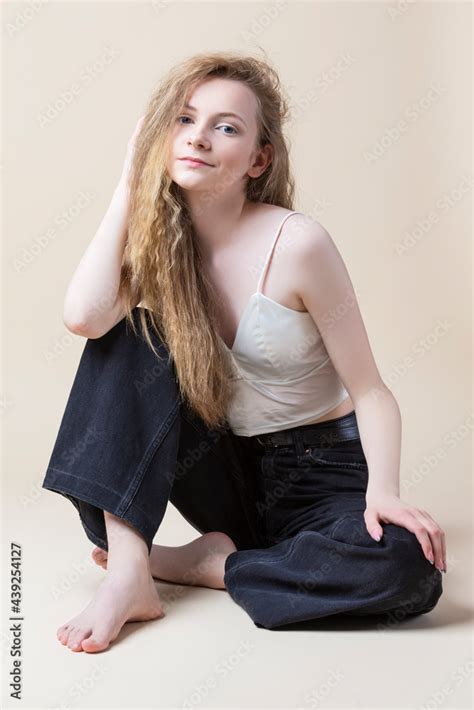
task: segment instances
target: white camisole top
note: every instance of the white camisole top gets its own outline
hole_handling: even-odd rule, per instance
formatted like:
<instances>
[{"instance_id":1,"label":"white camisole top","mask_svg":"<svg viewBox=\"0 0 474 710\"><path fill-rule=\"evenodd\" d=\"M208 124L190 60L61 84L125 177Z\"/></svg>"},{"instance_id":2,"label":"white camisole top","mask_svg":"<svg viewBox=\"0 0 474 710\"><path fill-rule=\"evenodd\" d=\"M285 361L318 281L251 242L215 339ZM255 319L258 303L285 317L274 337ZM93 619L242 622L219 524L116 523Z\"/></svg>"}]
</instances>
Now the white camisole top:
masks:
<instances>
[{"instance_id":1,"label":"white camisole top","mask_svg":"<svg viewBox=\"0 0 474 710\"><path fill-rule=\"evenodd\" d=\"M287 218L299 212L291 210L281 221L264 265L256 291L250 298L239 322L233 345L230 349L220 338L232 361L234 391L227 414L227 422L235 435L250 436L282 430L306 424L328 412L349 396L330 359L319 331L311 315L307 312L291 309L269 298L262 293L262 287L272 255L283 225Z\"/></svg>"}]
</instances>

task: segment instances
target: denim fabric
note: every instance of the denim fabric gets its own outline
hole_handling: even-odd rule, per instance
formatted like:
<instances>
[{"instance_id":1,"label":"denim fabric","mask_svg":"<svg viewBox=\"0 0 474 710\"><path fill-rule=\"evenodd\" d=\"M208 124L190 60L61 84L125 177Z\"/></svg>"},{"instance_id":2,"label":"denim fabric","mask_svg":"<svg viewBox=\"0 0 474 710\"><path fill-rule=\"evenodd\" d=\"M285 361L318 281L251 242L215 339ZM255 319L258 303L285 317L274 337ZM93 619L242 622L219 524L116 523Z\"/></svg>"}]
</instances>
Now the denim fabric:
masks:
<instances>
[{"instance_id":1,"label":"denim fabric","mask_svg":"<svg viewBox=\"0 0 474 710\"><path fill-rule=\"evenodd\" d=\"M368 535L363 516L368 473L354 412L330 421L291 429L291 444L276 445L262 437L235 436L230 429L210 429L185 404L180 395L175 369L164 342L153 332L152 339L163 359L158 361L141 335L135 336L124 318L103 337L86 341L43 482L44 488L61 494L75 505L88 540L108 550L104 509L132 524L142 535L149 550L170 501L198 532L222 531L230 536L238 549L226 558L224 583L231 598L245 610L257 627L272 629L292 623L337 614L361 615L398 612L405 616L429 612L442 594L442 574L426 560L415 534L395 525L383 524L384 534L379 544ZM139 329L138 306L133 313Z\"/></svg>"},{"instance_id":2,"label":"denim fabric","mask_svg":"<svg viewBox=\"0 0 474 710\"><path fill-rule=\"evenodd\" d=\"M442 593L442 574L427 560L415 535L406 529L393 524L382 524L384 532L380 542L375 541L367 531L364 516L368 469L357 428L355 412L336 419L293 429L295 445L268 447L254 456L257 466L257 510L268 547L231 553L225 563L225 586L235 602L244 608L257 626L272 629L287 624L338 614L356 615L395 614L397 619L428 612L435 606ZM303 449L304 430L320 431L321 441ZM354 440L331 441L347 423L353 426Z\"/></svg>"},{"instance_id":3,"label":"denim fabric","mask_svg":"<svg viewBox=\"0 0 474 710\"><path fill-rule=\"evenodd\" d=\"M130 523L143 535L149 549L163 517L169 500L200 533L221 530L230 535L239 550L262 544L251 516L253 495L246 482L250 472L240 466L234 451L235 445L227 430L211 430L183 403L179 393L175 370L165 344L153 334L153 343L162 359L158 361L142 336L136 337L124 318L105 335L96 339L87 339L67 402L42 486L69 499L78 510L83 528L90 541L108 551L108 544L103 511L108 511ZM134 320L139 328L138 307L134 312Z\"/></svg>"}]
</instances>

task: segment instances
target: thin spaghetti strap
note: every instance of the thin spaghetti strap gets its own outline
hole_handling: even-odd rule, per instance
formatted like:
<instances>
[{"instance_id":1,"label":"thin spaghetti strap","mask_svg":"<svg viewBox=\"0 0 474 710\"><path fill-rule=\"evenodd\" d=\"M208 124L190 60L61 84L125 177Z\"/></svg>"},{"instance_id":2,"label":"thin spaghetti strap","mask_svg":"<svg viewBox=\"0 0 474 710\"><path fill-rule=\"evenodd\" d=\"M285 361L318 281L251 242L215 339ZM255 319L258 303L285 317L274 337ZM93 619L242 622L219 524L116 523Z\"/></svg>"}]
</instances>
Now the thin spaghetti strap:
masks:
<instances>
[{"instance_id":1,"label":"thin spaghetti strap","mask_svg":"<svg viewBox=\"0 0 474 710\"><path fill-rule=\"evenodd\" d=\"M292 211L286 214L280 223L268 254L263 268L261 274L258 284L257 289L257 293L261 293L261 291L263 284L268 268L275 246L282 229L283 225L287 218L294 214L304 214L301 212L296 211Z\"/></svg>"}]
</instances>

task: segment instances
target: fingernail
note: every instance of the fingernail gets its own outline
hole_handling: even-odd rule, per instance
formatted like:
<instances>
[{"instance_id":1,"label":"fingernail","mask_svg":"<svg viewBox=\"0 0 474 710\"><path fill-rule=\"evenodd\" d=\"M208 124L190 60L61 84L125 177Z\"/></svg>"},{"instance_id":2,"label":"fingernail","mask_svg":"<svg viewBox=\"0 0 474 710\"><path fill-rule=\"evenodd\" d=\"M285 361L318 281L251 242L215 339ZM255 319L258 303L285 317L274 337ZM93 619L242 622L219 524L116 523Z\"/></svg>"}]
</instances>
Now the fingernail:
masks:
<instances>
[{"instance_id":1,"label":"fingernail","mask_svg":"<svg viewBox=\"0 0 474 710\"><path fill-rule=\"evenodd\" d=\"M428 559L432 565L433 563L434 565L434 558L431 556L429 556Z\"/></svg>"}]
</instances>

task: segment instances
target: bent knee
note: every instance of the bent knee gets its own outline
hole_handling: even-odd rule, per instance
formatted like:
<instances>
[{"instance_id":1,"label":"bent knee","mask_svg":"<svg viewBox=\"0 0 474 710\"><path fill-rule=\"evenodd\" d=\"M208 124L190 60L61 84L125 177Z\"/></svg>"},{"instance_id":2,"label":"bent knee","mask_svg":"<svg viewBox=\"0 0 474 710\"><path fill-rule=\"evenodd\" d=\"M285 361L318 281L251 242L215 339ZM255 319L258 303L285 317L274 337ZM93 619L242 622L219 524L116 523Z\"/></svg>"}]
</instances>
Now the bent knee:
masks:
<instances>
[{"instance_id":1,"label":"bent knee","mask_svg":"<svg viewBox=\"0 0 474 710\"><path fill-rule=\"evenodd\" d=\"M417 613L429 611L436 605L443 591L442 584L442 574L426 557L420 543L415 534L403 527L392 524L386 524L384 533L387 537L387 543L395 561L396 578L404 601L408 605L414 605L413 613Z\"/></svg>"},{"instance_id":2,"label":"bent knee","mask_svg":"<svg viewBox=\"0 0 474 710\"><path fill-rule=\"evenodd\" d=\"M367 529L363 513L355 513L344 516L336 523L331 534L332 539L357 547L370 548L373 552L371 584L375 593L385 593L390 586L390 593L402 604L413 608L412 613L419 613L431 610L436 604L442 593L442 573L428 561L415 534L405 528L391 523L383 524L383 535L379 542L373 539ZM371 558L364 554L364 565Z\"/></svg>"}]
</instances>

